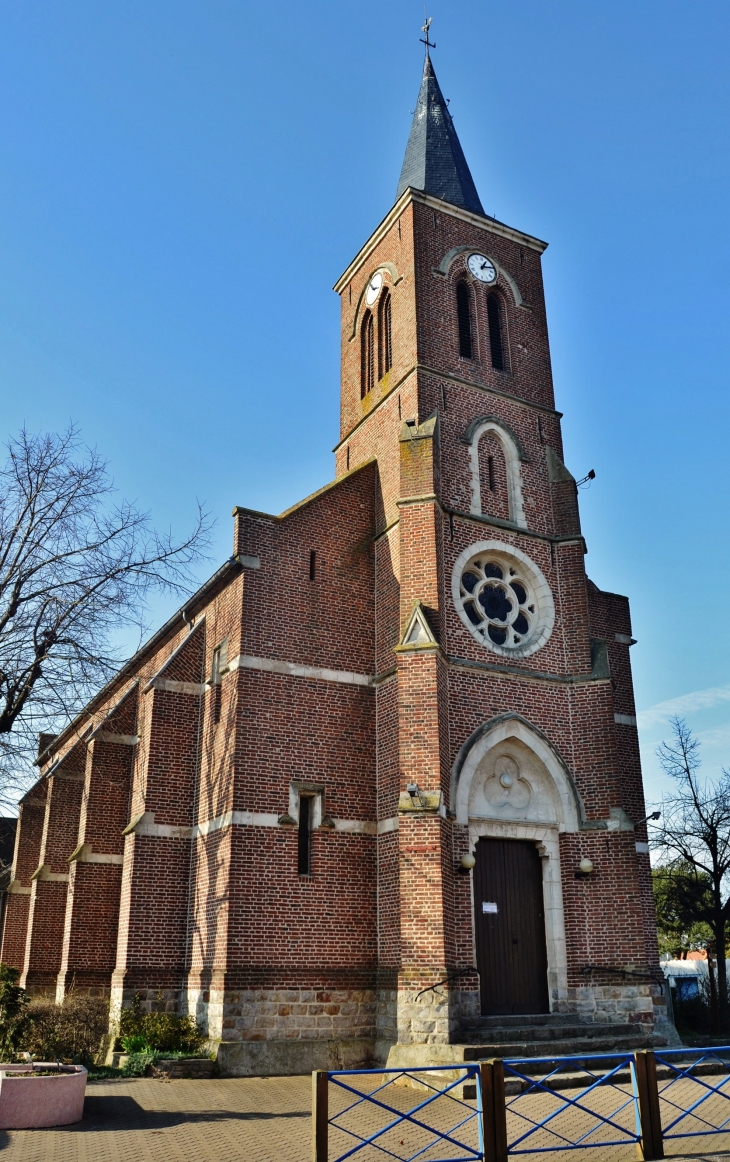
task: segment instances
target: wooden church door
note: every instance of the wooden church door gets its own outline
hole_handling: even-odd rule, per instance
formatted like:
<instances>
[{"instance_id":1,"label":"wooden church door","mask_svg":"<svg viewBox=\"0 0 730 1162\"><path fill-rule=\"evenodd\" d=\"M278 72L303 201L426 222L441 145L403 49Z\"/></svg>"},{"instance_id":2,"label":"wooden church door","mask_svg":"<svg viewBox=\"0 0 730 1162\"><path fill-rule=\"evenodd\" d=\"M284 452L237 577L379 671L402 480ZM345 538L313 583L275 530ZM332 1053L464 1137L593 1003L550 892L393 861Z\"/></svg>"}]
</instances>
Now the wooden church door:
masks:
<instances>
[{"instance_id":1,"label":"wooden church door","mask_svg":"<svg viewBox=\"0 0 730 1162\"><path fill-rule=\"evenodd\" d=\"M483 838L478 841L474 874L474 894L477 965L480 974L482 1015L547 1013L549 1009L543 891L541 861L535 844L526 841Z\"/></svg>"}]
</instances>

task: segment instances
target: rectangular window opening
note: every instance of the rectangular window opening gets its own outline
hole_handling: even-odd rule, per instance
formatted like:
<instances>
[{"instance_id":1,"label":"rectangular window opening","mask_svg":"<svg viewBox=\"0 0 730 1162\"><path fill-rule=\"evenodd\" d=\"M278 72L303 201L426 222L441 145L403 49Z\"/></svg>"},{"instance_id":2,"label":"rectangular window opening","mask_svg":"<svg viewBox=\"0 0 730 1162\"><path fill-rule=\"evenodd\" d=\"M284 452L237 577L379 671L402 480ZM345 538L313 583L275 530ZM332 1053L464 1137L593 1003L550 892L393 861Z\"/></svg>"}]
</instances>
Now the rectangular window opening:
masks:
<instances>
[{"instance_id":1,"label":"rectangular window opening","mask_svg":"<svg viewBox=\"0 0 730 1162\"><path fill-rule=\"evenodd\" d=\"M309 568L309 577L310 581L314 581L316 576L316 551L311 549L310 553Z\"/></svg>"},{"instance_id":2,"label":"rectangular window opening","mask_svg":"<svg viewBox=\"0 0 730 1162\"><path fill-rule=\"evenodd\" d=\"M311 831L312 797L306 796L300 796L299 803L298 844L298 875L311 875Z\"/></svg>"}]
</instances>

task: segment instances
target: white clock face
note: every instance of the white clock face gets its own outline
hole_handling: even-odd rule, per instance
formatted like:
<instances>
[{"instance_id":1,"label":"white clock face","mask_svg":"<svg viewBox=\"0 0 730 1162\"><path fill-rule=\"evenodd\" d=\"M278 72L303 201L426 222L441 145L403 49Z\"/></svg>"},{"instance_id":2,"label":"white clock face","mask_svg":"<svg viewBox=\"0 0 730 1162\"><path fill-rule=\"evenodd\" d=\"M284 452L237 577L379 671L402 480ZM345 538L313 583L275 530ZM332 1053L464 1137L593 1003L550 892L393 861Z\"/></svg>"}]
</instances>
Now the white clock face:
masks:
<instances>
[{"instance_id":1,"label":"white clock face","mask_svg":"<svg viewBox=\"0 0 730 1162\"><path fill-rule=\"evenodd\" d=\"M471 273L475 278L484 283L492 283L496 281L497 275L496 269L490 260L483 255L478 253L472 253L468 260L468 267Z\"/></svg>"},{"instance_id":2,"label":"white clock face","mask_svg":"<svg viewBox=\"0 0 730 1162\"><path fill-rule=\"evenodd\" d=\"M383 276L381 272L376 272L372 277L368 285L366 293L366 302L368 306L372 306L377 299L383 284Z\"/></svg>"}]
</instances>

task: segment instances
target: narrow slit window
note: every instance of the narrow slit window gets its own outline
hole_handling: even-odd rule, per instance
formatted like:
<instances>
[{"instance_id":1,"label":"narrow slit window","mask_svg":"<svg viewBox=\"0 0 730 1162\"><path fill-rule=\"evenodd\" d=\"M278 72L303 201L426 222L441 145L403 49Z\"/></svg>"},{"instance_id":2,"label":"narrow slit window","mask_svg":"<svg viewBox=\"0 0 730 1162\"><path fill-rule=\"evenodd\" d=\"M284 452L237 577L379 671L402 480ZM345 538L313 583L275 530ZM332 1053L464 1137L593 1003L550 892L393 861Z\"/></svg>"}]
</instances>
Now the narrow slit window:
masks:
<instances>
[{"instance_id":1,"label":"narrow slit window","mask_svg":"<svg viewBox=\"0 0 730 1162\"><path fill-rule=\"evenodd\" d=\"M212 721L216 725L220 722L222 697L222 677L227 668L227 657L228 643L227 638L213 650L210 682L212 702L211 708L212 714Z\"/></svg>"},{"instance_id":2,"label":"narrow slit window","mask_svg":"<svg viewBox=\"0 0 730 1162\"><path fill-rule=\"evenodd\" d=\"M391 297L387 288L381 295L378 311L378 379L382 379L392 367L392 314Z\"/></svg>"},{"instance_id":3,"label":"narrow slit window","mask_svg":"<svg viewBox=\"0 0 730 1162\"><path fill-rule=\"evenodd\" d=\"M371 312L366 310L361 329L361 397L364 398L374 388L375 374L374 321Z\"/></svg>"},{"instance_id":4,"label":"narrow slit window","mask_svg":"<svg viewBox=\"0 0 730 1162\"><path fill-rule=\"evenodd\" d=\"M312 798L307 796L301 796L299 802L298 841L298 875L311 875L311 814Z\"/></svg>"},{"instance_id":5,"label":"narrow slit window","mask_svg":"<svg viewBox=\"0 0 730 1162\"><path fill-rule=\"evenodd\" d=\"M492 366L496 369L505 370L503 324L503 314L500 296L493 292L487 296L488 323L491 360Z\"/></svg>"},{"instance_id":6,"label":"narrow slit window","mask_svg":"<svg viewBox=\"0 0 730 1162\"><path fill-rule=\"evenodd\" d=\"M309 570L309 577L310 581L314 581L316 577L316 551L311 549L310 553Z\"/></svg>"},{"instance_id":7,"label":"narrow slit window","mask_svg":"<svg viewBox=\"0 0 730 1162\"><path fill-rule=\"evenodd\" d=\"M460 357L472 358L472 348L471 297L469 287L465 281L461 281L457 284L456 291L457 317L458 326L459 350Z\"/></svg>"},{"instance_id":8,"label":"narrow slit window","mask_svg":"<svg viewBox=\"0 0 730 1162\"><path fill-rule=\"evenodd\" d=\"M494 457L491 454L488 458L488 483L490 491L495 491Z\"/></svg>"}]
</instances>

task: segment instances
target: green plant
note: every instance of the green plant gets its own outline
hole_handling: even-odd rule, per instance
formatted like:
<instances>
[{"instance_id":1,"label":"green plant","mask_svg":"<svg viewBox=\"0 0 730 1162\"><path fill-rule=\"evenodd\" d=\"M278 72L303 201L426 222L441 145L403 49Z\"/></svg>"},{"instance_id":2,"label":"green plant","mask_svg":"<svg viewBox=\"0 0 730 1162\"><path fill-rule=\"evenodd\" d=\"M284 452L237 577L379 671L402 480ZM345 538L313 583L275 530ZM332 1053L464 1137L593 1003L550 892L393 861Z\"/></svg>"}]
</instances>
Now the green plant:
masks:
<instances>
[{"instance_id":1,"label":"green plant","mask_svg":"<svg viewBox=\"0 0 730 1162\"><path fill-rule=\"evenodd\" d=\"M16 968L0 963L0 1059L7 1061L12 1059L20 1047L28 1024L28 1004L30 999L25 991L18 983L20 972Z\"/></svg>"},{"instance_id":2,"label":"green plant","mask_svg":"<svg viewBox=\"0 0 730 1162\"><path fill-rule=\"evenodd\" d=\"M142 1012L140 999L138 993L133 1000L132 1007L121 1011L119 1027L119 1037L123 1048L127 1040L131 1044L134 1037L136 1047L141 1048L143 1044L153 1050L163 1052L176 1052L184 1054L194 1054L200 1051L206 1039L205 1034L191 1017L165 1012Z\"/></svg>"},{"instance_id":3,"label":"green plant","mask_svg":"<svg viewBox=\"0 0 730 1162\"><path fill-rule=\"evenodd\" d=\"M129 1054L149 1052L151 1047L148 1043L146 1037L142 1034L131 1034L121 1038L121 1046L124 1051Z\"/></svg>"}]
</instances>

